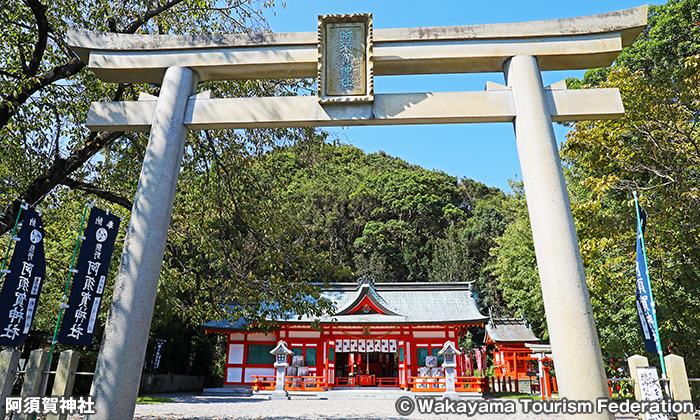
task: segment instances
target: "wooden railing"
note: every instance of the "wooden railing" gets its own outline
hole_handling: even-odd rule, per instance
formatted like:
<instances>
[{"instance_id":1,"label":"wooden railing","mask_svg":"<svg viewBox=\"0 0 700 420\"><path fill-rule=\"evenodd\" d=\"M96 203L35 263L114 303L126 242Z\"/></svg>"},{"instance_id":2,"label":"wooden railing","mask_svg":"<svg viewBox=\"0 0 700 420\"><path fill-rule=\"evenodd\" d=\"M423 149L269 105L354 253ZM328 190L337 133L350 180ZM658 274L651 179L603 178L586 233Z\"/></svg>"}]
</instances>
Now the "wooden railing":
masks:
<instances>
[{"instance_id":1,"label":"wooden railing","mask_svg":"<svg viewBox=\"0 0 700 420\"><path fill-rule=\"evenodd\" d=\"M379 377L377 378L376 379L376 386L381 387L397 387L399 386L398 382L398 378L391 378Z\"/></svg>"},{"instance_id":2,"label":"wooden railing","mask_svg":"<svg viewBox=\"0 0 700 420\"><path fill-rule=\"evenodd\" d=\"M276 390L276 376L252 375L251 375L253 382L252 391L268 390Z\"/></svg>"},{"instance_id":3,"label":"wooden railing","mask_svg":"<svg viewBox=\"0 0 700 420\"><path fill-rule=\"evenodd\" d=\"M488 378L484 377L455 377L455 392L485 392L489 391Z\"/></svg>"},{"instance_id":4,"label":"wooden railing","mask_svg":"<svg viewBox=\"0 0 700 420\"><path fill-rule=\"evenodd\" d=\"M411 392L445 392L445 377L409 377L409 386Z\"/></svg>"},{"instance_id":5,"label":"wooden railing","mask_svg":"<svg viewBox=\"0 0 700 420\"><path fill-rule=\"evenodd\" d=\"M357 382L355 377L336 377L335 380L334 386L337 387L352 387L357 386Z\"/></svg>"},{"instance_id":6,"label":"wooden railing","mask_svg":"<svg viewBox=\"0 0 700 420\"><path fill-rule=\"evenodd\" d=\"M323 376L287 376L285 380L285 390L290 391L324 391L325 379Z\"/></svg>"},{"instance_id":7,"label":"wooden railing","mask_svg":"<svg viewBox=\"0 0 700 420\"><path fill-rule=\"evenodd\" d=\"M323 376L287 376L285 382L285 390L306 391L322 391L325 384ZM409 377L409 384L412 392L445 392L445 377ZM458 392L485 392L489 390L488 382L488 378L482 377L455 377L455 390ZM253 382L252 390L256 391L276 389L276 377L263 375L251 375ZM335 377L335 387L355 387L357 383L356 377ZM381 387L399 387L398 378L376 378L376 386Z\"/></svg>"}]
</instances>

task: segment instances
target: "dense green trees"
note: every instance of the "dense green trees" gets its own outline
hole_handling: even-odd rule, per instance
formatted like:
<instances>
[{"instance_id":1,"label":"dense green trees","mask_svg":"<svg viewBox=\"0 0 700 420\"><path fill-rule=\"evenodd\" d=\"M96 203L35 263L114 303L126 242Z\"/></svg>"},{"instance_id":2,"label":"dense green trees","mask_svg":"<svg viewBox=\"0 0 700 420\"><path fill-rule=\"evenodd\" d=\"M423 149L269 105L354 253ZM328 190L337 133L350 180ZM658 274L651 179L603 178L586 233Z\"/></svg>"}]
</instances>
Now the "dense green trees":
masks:
<instances>
[{"instance_id":1,"label":"dense green trees","mask_svg":"<svg viewBox=\"0 0 700 420\"><path fill-rule=\"evenodd\" d=\"M495 259L489 267L497 278L497 285L502 294L505 305L518 315L522 316L528 320L537 336L544 339L548 338L544 309L529 218L522 182L512 182L513 193L504 204L513 216L513 220L506 228L502 235L495 240L497 245L491 248L491 253Z\"/></svg>"},{"instance_id":2,"label":"dense green trees","mask_svg":"<svg viewBox=\"0 0 700 420\"><path fill-rule=\"evenodd\" d=\"M469 281L488 276L484 260L488 258L489 241L505 227L498 224L502 218L495 204L485 205L488 198L504 196L501 192L470 180L458 180L441 172L429 171L382 153L366 155L354 147L319 143L312 145L305 143L291 147L281 148L265 155L256 164L279 175L280 192L306 234L313 238L308 248L339 269L340 279L350 281L361 275L368 274L380 281ZM449 235L458 236L468 254L457 263L438 262ZM271 179L267 174L268 186Z\"/></svg>"},{"instance_id":3,"label":"dense green trees","mask_svg":"<svg viewBox=\"0 0 700 420\"><path fill-rule=\"evenodd\" d=\"M19 203L15 198L34 204L41 203L45 197L63 186L91 193L131 209L128 200L93 178L100 172L93 157L107 148L114 147L119 150L130 149L143 140L142 136L115 132L89 133L82 124L90 102L96 100L136 99L140 88L153 92L153 88L99 83L67 45L66 27L126 33L206 33L247 31L264 29L263 8L273 6L273 2L251 2L240 0L212 1L205 0L133 1L119 3L101 2L76 2L43 3L38 0L5 0L0 8L3 41L0 46L0 149L13 170L0 180L3 205L0 233L4 233L13 226Z\"/></svg>"}]
</instances>

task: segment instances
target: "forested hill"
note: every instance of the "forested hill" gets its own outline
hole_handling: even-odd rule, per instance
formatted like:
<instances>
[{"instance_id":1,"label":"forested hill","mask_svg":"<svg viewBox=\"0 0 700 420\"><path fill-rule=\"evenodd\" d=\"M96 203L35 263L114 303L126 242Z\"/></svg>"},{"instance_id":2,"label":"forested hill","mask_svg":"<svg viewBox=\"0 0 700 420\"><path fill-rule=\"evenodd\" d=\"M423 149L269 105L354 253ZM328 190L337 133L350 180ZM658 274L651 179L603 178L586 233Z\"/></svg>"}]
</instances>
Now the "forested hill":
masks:
<instances>
[{"instance_id":1,"label":"forested hill","mask_svg":"<svg viewBox=\"0 0 700 420\"><path fill-rule=\"evenodd\" d=\"M493 237L501 235L508 220L504 210L497 205L505 198L502 191L468 179L459 180L442 172L428 170L382 153L367 155L355 147L324 144L309 154L292 147L278 149L264 156L261 163L267 170L284 174L278 178L288 207L311 240L308 250L324 257L330 264L348 269L340 281L354 281L359 275L369 275L382 282L462 281L483 280L490 247L494 246Z\"/></svg>"}]
</instances>

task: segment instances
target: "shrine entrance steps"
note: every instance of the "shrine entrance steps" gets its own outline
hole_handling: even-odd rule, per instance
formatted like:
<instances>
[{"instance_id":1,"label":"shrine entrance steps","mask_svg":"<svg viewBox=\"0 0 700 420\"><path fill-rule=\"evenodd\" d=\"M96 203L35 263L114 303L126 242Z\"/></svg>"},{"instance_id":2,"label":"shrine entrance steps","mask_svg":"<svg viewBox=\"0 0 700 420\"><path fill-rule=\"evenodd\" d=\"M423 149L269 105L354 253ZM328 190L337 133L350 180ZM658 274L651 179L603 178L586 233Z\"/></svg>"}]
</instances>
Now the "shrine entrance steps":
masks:
<instances>
[{"instance_id":1,"label":"shrine entrance steps","mask_svg":"<svg viewBox=\"0 0 700 420\"><path fill-rule=\"evenodd\" d=\"M286 391L291 399L374 399L384 399L395 400L403 396L414 396L426 397L430 396L439 397L443 396L444 392L429 392L413 393L397 387L354 387L350 388L340 388L324 391ZM242 385L236 386L230 385L218 388L207 388L203 390L203 395L214 396L269 398L272 391L252 391L250 385ZM460 399L482 398L484 394L476 392L459 392Z\"/></svg>"},{"instance_id":2,"label":"shrine entrance steps","mask_svg":"<svg viewBox=\"0 0 700 420\"><path fill-rule=\"evenodd\" d=\"M398 388L388 387L359 387L357 388L342 388L319 392L297 391L287 391L288 395L291 399L324 399L328 400L341 399L382 399L395 400L404 396L437 397L441 397L445 394L442 392L429 392L415 393ZM459 393L460 398L482 398L484 394L475 392ZM257 391L252 395L257 396L262 396L270 393L272 391Z\"/></svg>"},{"instance_id":3,"label":"shrine entrance steps","mask_svg":"<svg viewBox=\"0 0 700 420\"><path fill-rule=\"evenodd\" d=\"M203 391L203 395L212 396L252 396L253 392L250 385L224 385L223 387L215 388L205 388Z\"/></svg>"}]
</instances>

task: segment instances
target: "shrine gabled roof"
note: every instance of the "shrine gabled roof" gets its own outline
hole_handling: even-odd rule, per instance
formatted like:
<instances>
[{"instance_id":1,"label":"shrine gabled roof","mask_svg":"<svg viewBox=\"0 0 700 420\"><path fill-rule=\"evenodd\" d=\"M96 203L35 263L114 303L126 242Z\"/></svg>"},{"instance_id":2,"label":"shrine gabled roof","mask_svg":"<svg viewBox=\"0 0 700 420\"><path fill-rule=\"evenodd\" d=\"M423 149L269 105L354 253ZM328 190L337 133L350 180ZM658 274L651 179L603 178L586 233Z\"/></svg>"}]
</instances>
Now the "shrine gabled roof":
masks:
<instances>
[{"instance_id":1,"label":"shrine gabled roof","mask_svg":"<svg viewBox=\"0 0 700 420\"><path fill-rule=\"evenodd\" d=\"M486 331L486 335L485 340L497 343L535 343L543 341L534 335L533 331L523 318L513 318L499 319L491 318L485 327Z\"/></svg>"},{"instance_id":2,"label":"shrine gabled roof","mask_svg":"<svg viewBox=\"0 0 700 420\"><path fill-rule=\"evenodd\" d=\"M471 289L471 283L465 282L393 283L376 283L372 282L358 284L348 283L334 283L324 287L321 296L333 302L337 310L334 315L321 317L320 321L324 324L352 324L361 325L384 324L390 325L403 324L483 324L488 318L479 312L475 295ZM371 310L365 313L360 306L368 299L378 303L376 310ZM309 323L313 320L307 316L300 319L292 318L288 321L280 320L281 323Z\"/></svg>"},{"instance_id":3,"label":"shrine gabled roof","mask_svg":"<svg viewBox=\"0 0 700 420\"><path fill-rule=\"evenodd\" d=\"M373 280L365 278L362 278L358 281L359 287L354 298L349 300L341 307L336 306L337 310L335 315L350 315L361 311L363 314L374 313L384 315L399 315L395 310L390 308L390 306L376 291Z\"/></svg>"},{"instance_id":4,"label":"shrine gabled roof","mask_svg":"<svg viewBox=\"0 0 700 420\"><path fill-rule=\"evenodd\" d=\"M395 283L366 283L333 283L326 285L318 285L322 290L321 296L334 303L336 310L333 315L327 315L320 318L321 324L356 325L396 325L411 324L415 325L446 324L483 324L489 319L478 311L476 296L471 289L471 283L465 282ZM248 324L241 319L233 323L222 321L210 321L202 326L211 331L236 331L245 330ZM314 318L291 314L283 319L273 320L281 324L311 324ZM369 303L369 308L363 306Z\"/></svg>"}]
</instances>

